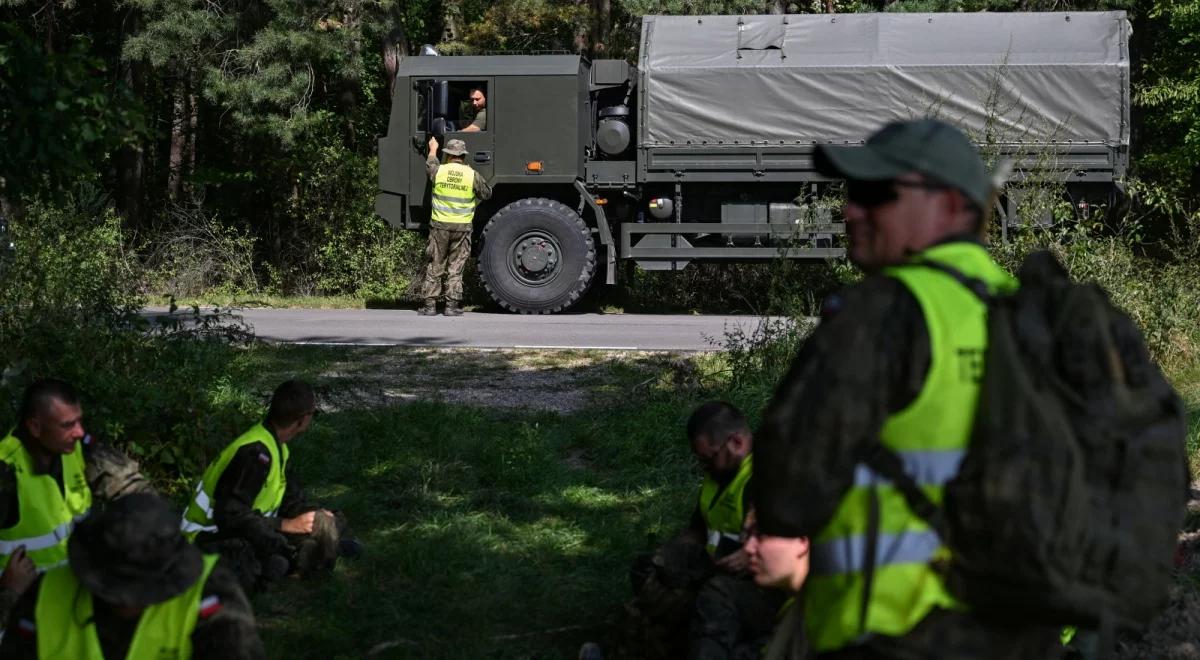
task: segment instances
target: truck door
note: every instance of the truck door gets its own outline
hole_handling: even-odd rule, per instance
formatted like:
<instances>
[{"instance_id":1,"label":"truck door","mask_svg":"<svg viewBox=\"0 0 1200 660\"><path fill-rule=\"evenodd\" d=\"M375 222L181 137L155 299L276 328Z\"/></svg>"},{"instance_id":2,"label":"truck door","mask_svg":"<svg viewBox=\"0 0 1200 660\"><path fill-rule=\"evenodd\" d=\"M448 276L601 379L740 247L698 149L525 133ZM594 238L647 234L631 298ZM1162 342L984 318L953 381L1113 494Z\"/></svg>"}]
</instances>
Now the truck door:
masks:
<instances>
[{"instance_id":1,"label":"truck door","mask_svg":"<svg viewBox=\"0 0 1200 660\"><path fill-rule=\"evenodd\" d=\"M436 135L443 148L449 139L462 139L469 150L464 160L486 179L492 179L494 164L494 132L497 119L493 110L492 79L438 79L415 81L413 116L416 123L414 134L414 149L411 155L410 172L425 173L425 146L430 135ZM472 101L473 97L482 100L483 117L477 110L478 101Z\"/></svg>"}]
</instances>

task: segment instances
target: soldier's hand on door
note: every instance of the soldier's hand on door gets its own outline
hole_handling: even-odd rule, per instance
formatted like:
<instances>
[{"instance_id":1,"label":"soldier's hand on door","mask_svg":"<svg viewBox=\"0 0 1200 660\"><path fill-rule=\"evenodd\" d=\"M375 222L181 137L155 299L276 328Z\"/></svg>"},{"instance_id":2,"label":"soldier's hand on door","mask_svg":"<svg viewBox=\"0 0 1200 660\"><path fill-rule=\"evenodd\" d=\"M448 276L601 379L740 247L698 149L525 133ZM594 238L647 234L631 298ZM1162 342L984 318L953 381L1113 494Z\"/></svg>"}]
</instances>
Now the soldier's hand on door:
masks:
<instances>
[{"instance_id":1,"label":"soldier's hand on door","mask_svg":"<svg viewBox=\"0 0 1200 660\"><path fill-rule=\"evenodd\" d=\"M439 144L436 137L431 136L428 142L429 154L436 156Z\"/></svg>"}]
</instances>

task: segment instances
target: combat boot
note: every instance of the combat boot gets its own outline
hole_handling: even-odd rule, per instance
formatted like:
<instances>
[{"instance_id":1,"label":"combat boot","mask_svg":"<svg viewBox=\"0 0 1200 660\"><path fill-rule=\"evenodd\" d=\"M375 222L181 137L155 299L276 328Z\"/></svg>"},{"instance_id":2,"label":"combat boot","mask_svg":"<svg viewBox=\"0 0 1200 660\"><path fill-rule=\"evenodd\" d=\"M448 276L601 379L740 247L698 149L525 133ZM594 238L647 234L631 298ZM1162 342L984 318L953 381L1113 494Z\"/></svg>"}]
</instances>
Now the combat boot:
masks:
<instances>
[{"instance_id":1,"label":"combat boot","mask_svg":"<svg viewBox=\"0 0 1200 660\"><path fill-rule=\"evenodd\" d=\"M459 301L453 300L447 300L444 312L445 316L461 316L463 312L459 305Z\"/></svg>"},{"instance_id":2,"label":"combat boot","mask_svg":"<svg viewBox=\"0 0 1200 660\"><path fill-rule=\"evenodd\" d=\"M422 316L432 316L437 314L436 303L437 302L436 298L426 298L423 306L418 310L418 314Z\"/></svg>"}]
</instances>

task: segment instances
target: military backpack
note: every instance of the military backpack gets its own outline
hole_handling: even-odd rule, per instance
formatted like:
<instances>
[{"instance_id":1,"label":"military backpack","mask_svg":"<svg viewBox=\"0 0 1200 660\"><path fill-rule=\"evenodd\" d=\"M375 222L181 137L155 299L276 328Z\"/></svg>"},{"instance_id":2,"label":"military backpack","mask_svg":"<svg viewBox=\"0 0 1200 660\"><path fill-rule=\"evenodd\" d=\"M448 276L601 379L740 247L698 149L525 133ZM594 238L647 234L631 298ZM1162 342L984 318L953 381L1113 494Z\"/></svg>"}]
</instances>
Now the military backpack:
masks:
<instances>
[{"instance_id":1,"label":"military backpack","mask_svg":"<svg viewBox=\"0 0 1200 660\"><path fill-rule=\"evenodd\" d=\"M1098 285L1074 283L1051 254L1041 251L1028 257L1019 272L1019 289L992 296L983 284L939 263L923 264L941 270L980 296L988 306L988 345L970 446L956 477L946 485L943 507L929 500L893 453L879 444L865 461L896 484L911 507L937 529L952 552L944 573L951 592L978 613L1009 622L1086 626L1110 640L1115 629L1143 627L1166 603L1173 570L1172 557L1185 512L1189 482L1185 448L1186 426L1184 405L1151 358L1140 333L1129 317L1116 308Z\"/></svg>"}]
</instances>

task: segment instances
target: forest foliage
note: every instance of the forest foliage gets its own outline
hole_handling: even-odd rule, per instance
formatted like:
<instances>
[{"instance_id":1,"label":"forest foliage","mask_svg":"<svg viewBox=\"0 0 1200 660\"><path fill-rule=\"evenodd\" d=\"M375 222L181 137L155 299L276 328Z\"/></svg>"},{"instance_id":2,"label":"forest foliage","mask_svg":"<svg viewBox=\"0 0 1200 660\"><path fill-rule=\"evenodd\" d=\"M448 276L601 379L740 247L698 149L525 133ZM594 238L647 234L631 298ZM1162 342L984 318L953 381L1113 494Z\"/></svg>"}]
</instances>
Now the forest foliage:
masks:
<instances>
[{"instance_id":1,"label":"forest foliage","mask_svg":"<svg viewBox=\"0 0 1200 660\"><path fill-rule=\"evenodd\" d=\"M95 0L4 0L0 8L0 215L17 223L28 200L59 198L83 182L102 193L119 218L127 245L146 266L141 283L144 292L188 295L215 288L290 294L333 294L401 298L420 263L417 237L390 229L373 214L376 138L385 131L389 107L388 68L427 42L445 53L560 51L635 59L641 15L869 11L1016 11L1125 9L1134 21L1134 177L1146 182L1168 216L1195 213L1200 137L1200 0L575 0Z\"/></svg>"}]
</instances>

